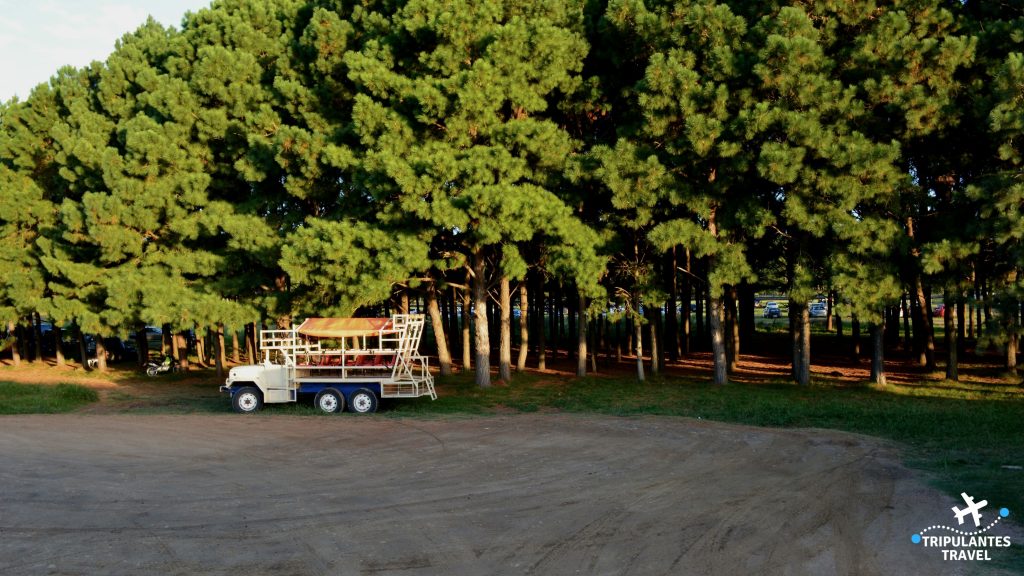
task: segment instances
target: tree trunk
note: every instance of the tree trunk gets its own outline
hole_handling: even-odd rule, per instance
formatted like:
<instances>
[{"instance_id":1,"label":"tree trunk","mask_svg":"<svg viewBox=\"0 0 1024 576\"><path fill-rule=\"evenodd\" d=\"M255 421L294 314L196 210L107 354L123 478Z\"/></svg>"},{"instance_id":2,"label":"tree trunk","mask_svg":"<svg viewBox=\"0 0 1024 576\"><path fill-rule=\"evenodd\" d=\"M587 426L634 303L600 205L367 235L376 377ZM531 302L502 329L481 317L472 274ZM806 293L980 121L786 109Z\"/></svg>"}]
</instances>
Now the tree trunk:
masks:
<instances>
[{"instance_id":1,"label":"tree trunk","mask_svg":"<svg viewBox=\"0 0 1024 576\"><path fill-rule=\"evenodd\" d=\"M798 385L805 386L810 385L810 326L809 307L805 302L790 299L789 315L793 318L793 327L794 355L793 359L795 380Z\"/></svg>"},{"instance_id":2,"label":"tree trunk","mask_svg":"<svg viewBox=\"0 0 1024 576\"><path fill-rule=\"evenodd\" d=\"M737 317L739 321L736 347L737 355L737 363L741 352L751 353L754 349L754 338L756 331L756 312L755 308L756 296L754 287L745 280L738 285Z\"/></svg>"},{"instance_id":3,"label":"tree trunk","mask_svg":"<svg viewBox=\"0 0 1024 576\"><path fill-rule=\"evenodd\" d=\"M586 312L587 304L584 296L580 293L578 301L579 318L578 323L577 367L576 373L577 377L582 377L586 376L587 362L587 327Z\"/></svg>"},{"instance_id":4,"label":"tree trunk","mask_svg":"<svg viewBox=\"0 0 1024 576\"><path fill-rule=\"evenodd\" d=\"M787 315L789 334L791 341L791 379L796 382L799 381L800 367L800 363L802 359L801 348L802 339L800 338L798 318L799 311L798 305L794 299L790 298L789 302Z\"/></svg>"},{"instance_id":5,"label":"tree trunk","mask_svg":"<svg viewBox=\"0 0 1024 576\"><path fill-rule=\"evenodd\" d=\"M500 325L499 352L499 379L507 383L511 381L511 306L510 283L509 278L503 274L499 281Z\"/></svg>"},{"instance_id":6,"label":"tree trunk","mask_svg":"<svg viewBox=\"0 0 1024 576\"><path fill-rule=\"evenodd\" d=\"M590 331L590 347L591 369L591 373L596 373L598 369L597 362L597 355L600 348L597 343L598 336L602 331L603 322L599 315L594 321Z\"/></svg>"},{"instance_id":7,"label":"tree trunk","mask_svg":"<svg viewBox=\"0 0 1024 576\"><path fill-rule=\"evenodd\" d=\"M706 282L704 288L705 314L709 319L712 313L711 309L712 305L712 298L710 292L710 284ZM709 348L712 337L710 322L706 322L705 326L707 330L702 336L703 343L702 345L705 349ZM723 338L727 338L728 334L723 332ZM724 319L724 307L723 309L723 321ZM705 279L710 279L707 275Z\"/></svg>"},{"instance_id":8,"label":"tree trunk","mask_svg":"<svg viewBox=\"0 0 1024 576\"><path fill-rule=\"evenodd\" d=\"M944 292L944 316L945 332L948 350L948 355L946 371L946 380L959 381L958 372L958 333L956 327L957 312L956 303L952 297L948 287Z\"/></svg>"},{"instance_id":9,"label":"tree trunk","mask_svg":"<svg viewBox=\"0 0 1024 576\"><path fill-rule=\"evenodd\" d=\"M55 347L56 366L60 367L64 367L66 364L64 352L62 345L62 329L57 323L53 323L53 332Z\"/></svg>"},{"instance_id":10,"label":"tree trunk","mask_svg":"<svg viewBox=\"0 0 1024 576\"><path fill-rule=\"evenodd\" d=\"M886 340L885 345L894 348L900 345L900 305L885 307L885 326L884 331Z\"/></svg>"},{"instance_id":11,"label":"tree trunk","mask_svg":"<svg viewBox=\"0 0 1024 576\"><path fill-rule=\"evenodd\" d=\"M1012 311L1008 310L1006 314L1007 318L1006 320L1008 337L1006 349L1006 368L1009 373L1013 375L1017 375L1017 357L1019 346L1019 336L1017 331L1019 324L1019 311L1020 303L1014 299L1013 304Z\"/></svg>"},{"instance_id":12,"label":"tree trunk","mask_svg":"<svg viewBox=\"0 0 1024 576\"><path fill-rule=\"evenodd\" d=\"M727 285L724 290L724 319L725 325L724 330L727 373L732 374L738 369L739 343L739 330L737 312L737 289L735 285Z\"/></svg>"},{"instance_id":13,"label":"tree trunk","mask_svg":"<svg viewBox=\"0 0 1024 576\"><path fill-rule=\"evenodd\" d=\"M935 351L934 330L930 308L922 280L921 275L917 273L914 280L915 294L921 313L922 326L923 330L922 337L922 355L919 359L919 364L929 370L935 370L936 365L934 355Z\"/></svg>"},{"instance_id":14,"label":"tree trunk","mask_svg":"<svg viewBox=\"0 0 1024 576\"><path fill-rule=\"evenodd\" d=\"M728 383L728 367L724 325L724 304L722 296L718 295L710 298L710 308L711 312L708 318L710 322L714 377L713 382L717 385L724 385Z\"/></svg>"},{"instance_id":15,"label":"tree trunk","mask_svg":"<svg viewBox=\"0 0 1024 576\"><path fill-rule=\"evenodd\" d=\"M79 349L79 357L82 367L88 370L88 360L86 346L83 334L79 325L76 323L74 326L74 335L77 340Z\"/></svg>"},{"instance_id":16,"label":"tree trunk","mask_svg":"<svg viewBox=\"0 0 1024 576\"><path fill-rule=\"evenodd\" d=\"M183 332L178 332L173 337L173 343L174 341L173 351L174 355L178 362L179 366L182 370L189 370L188 347L187 338Z\"/></svg>"},{"instance_id":17,"label":"tree trunk","mask_svg":"<svg viewBox=\"0 0 1024 576\"><path fill-rule=\"evenodd\" d=\"M437 300L436 287L435 283L430 283L427 288L427 307L430 316L438 354L438 358L441 376L450 376L452 371L451 364L451 356L448 346L442 317Z\"/></svg>"},{"instance_id":18,"label":"tree trunk","mask_svg":"<svg viewBox=\"0 0 1024 576\"><path fill-rule=\"evenodd\" d=\"M519 326L520 328L520 346L516 365L517 371L523 372L526 368L529 340L529 325L528 321L529 301L527 289L527 281L525 277L519 284L520 312Z\"/></svg>"},{"instance_id":19,"label":"tree trunk","mask_svg":"<svg viewBox=\"0 0 1024 576\"><path fill-rule=\"evenodd\" d=\"M717 266L717 258L709 255L705 260L705 276L707 280L705 287L708 303L707 313L710 321L710 339L713 358L714 384L719 385L724 385L728 383L729 362L726 338L732 338L732 333L726 333L723 321L728 313L725 308L727 304L724 300L728 293L722 293L723 289L729 291L732 287L718 287L718 293L712 293L710 282L710 278ZM717 207L712 206L708 221L708 231L714 237L718 238L718 230L716 218Z\"/></svg>"},{"instance_id":20,"label":"tree trunk","mask_svg":"<svg viewBox=\"0 0 1024 576\"><path fill-rule=\"evenodd\" d=\"M487 318L489 329L489 337L491 342L498 341L500 346L500 334L501 326L499 312L499 306L494 303L497 295L493 294L488 290L487 299Z\"/></svg>"},{"instance_id":21,"label":"tree trunk","mask_svg":"<svg viewBox=\"0 0 1024 576\"><path fill-rule=\"evenodd\" d=\"M903 342L903 347L905 351L909 353L911 349L911 333L910 316L911 316L906 294L901 294L901 301L900 305L903 316L903 327L904 331Z\"/></svg>"},{"instance_id":22,"label":"tree trunk","mask_svg":"<svg viewBox=\"0 0 1024 576\"><path fill-rule=\"evenodd\" d=\"M395 300L396 306L395 306L400 314L409 314L410 309L408 291L403 287L399 287Z\"/></svg>"},{"instance_id":23,"label":"tree trunk","mask_svg":"<svg viewBox=\"0 0 1024 576\"><path fill-rule=\"evenodd\" d=\"M536 288L534 292L535 308L537 332L537 364L538 370L546 370L546 347L545 302L544 282L542 273L538 272Z\"/></svg>"},{"instance_id":24,"label":"tree trunk","mask_svg":"<svg viewBox=\"0 0 1024 576\"><path fill-rule=\"evenodd\" d=\"M547 298L549 316L548 321L549 330L548 331L548 339L551 345L551 355L553 360L557 360L557 346L559 337L557 323L559 319L556 307L558 300L558 294L556 285L552 283L548 299Z\"/></svg>"},{"instance_id":25,"label":"tree trunk","mask_svg":"<svg viewBox=\"0 0 1024 576\"><path fill-rule=\"evenodd\" d=\"M805 303L801 303L801 339L802 337L801 352L802 356L801 361L801 371L798 383L805 386L810 385L810 370L811 362L810 355L811 343L810 339L811 333L811 328L809 312L809 306Z\"/></svg>"},{"instance_id":26,"label":"tree trunk","mask_svg":"<svg viewBox=\"0 0 1024 576\"><path fill-rule=\"evenodd\" d=\"M658 338L659 326L659 308L651 308L649 316L649 328L651 355L651 372L652 376L658 375L660 368L661 358L659 354Z\"/></svg>"},{"instance_id":27,"label":"tree trunk","mask_svg":"<svg viewBox=\"0 0 1024 576\"><path fill-rule=\"evenodd\" d=\"M837 292L833 292L832 299L834 303L833 306L833 313L835 317L835 324L837 337L841 343L844 333L844 325L843 320L839 311L842 308L838 306L839 302L839 295Z\"/></svg>"},{"instance_id":28,"label":"tree trunk","mask_svg":"<svg viewBox=\"0 0 1024 576\"><path fill-rule=\"evenodd\" d=\"M95 337L96 347L97 369L101 372L107 372L106 351L102 336L96 333Z\"/></svg>"},{"instance_id":29,"label":"tree trunk","mask_svg":"<svg viewBox=\"0 0 1024 576\"><path fill-rule=\"evenodd\" d=\"M636 347L634 346L635 323L635 319L631 316L626 320L625 331L625 349L628 351L634 351Z\"/></svg>"},{"instance_id":30,"label":"tree trunk","mask_svg":"<svg viewBox=\"0 0 1024 576\"><path fill-rule=\"evenodd\" d=\"M854 363L860 362L861 354L861 333L859 320L855 314L852 317L851 325L852 339L851 357Z\"/></svg>"},{"instance_id":31,"label":"tree trunk","mask_svg":"<svg viewBox=\"0 0 1024 576\"><path fill-rule=\"evenodd\" d=\"M683 281L681 302L682 306L681 334L682 338L682 354L688 354L692 351L691 340L691 302L692 297L691 266L691 257L688 247L685 251L685 257L684 268L686 272L683 276Z\"/></svg>"},{"instance_id":32,"label":"tree trunk","mask_svg":"<svg viewBox=\"0 0 1024 576\"><path fill-rule=\"evenodd\" d=\"M869 327L872 343L871 372L871 380L875 385L883 386L887 383L884 368L884 324L871 323Z\"/></svg>"},{"instance_id":33,"label":"tree trunk","mask_svg":"<svg viewBox=\"0 0 1024 576\"><path fill-rule=\"evenodd\" d=\"M826 327L826 331L831 333L834 329L833 318L833 313L834 291L828 289L827 294Z\"/></svg>"},{"instance_id":34,"label":"tree trunk","mask_svg":"<svg viewBox=\"0 0 1024 576\"><path fill-rule=\"evenodd\" d=\"M236 365L240 364L240 345L237 331L235 327L231 328L232 348L232 362Z\"/></svg>"},{"instance_id":35,"label":"tree trunk","mask_svg":"<svg viewBox=\"0 0 1024 576\"><path fill-rule=\"evenodd\" d=\"M645 378L643 361L642 326L641 317L637 314L634 322L635 342L636 347L635 347L637 366L637 376L639 381L644 382ZM640 308L639 299L634 300L638 302L637 311Z\"/></svg>"},{"instance_id":36,"label":"tree trunk","mask_svg":"<svg viewBox=\"0 0 1024 576\"><path fill-rule=\"evenodd\" d=\"M477 248L473 255L473 298L475 329L475 382L478 387L487 388L491 386L489 367L490 339L487 311L488 298L485 274L485 260L482 248Z\"/></svg>"},{"instance_id":37,"label":"tree trunk","mask_svg":"<svg viewBox=\"0 0 1024 576\"><path fill-rule=\"evenodd\" d=\"M138 354L137 365L140 369L144 369L148 362L148 336L146 331L146 327L144 323L138 323L136 326L134 341Z\"/></svg>"},{"instance_id":38,"label":"tree trunk","mask_svg":"<svg viewBox=\"0 0 1024 576\"><path fill-rule=\"evenodd\" d=\"M224 329L223 323L217 323L216 326L214 338L215 352L215 363L217 378L220 379L224 377L224 368L226 361Z\"/></svg>"},{"instance_id":39,"label":"tree trunk","mask_svg":"<svg viewBox=\"0 0 1024 576\"><path fill-rule=\"evenodd\" d=\"M34 319L32 324L33 328L34 352L33 362L43 362L41 319L41 317L37 311L34 315ZM33 318L31 315L29 319Z\"/></svg>"},{"instance_id":40,"label":"tree trunk","mask_svg":"<svg viewBox=\"0 0 1024 576\"><path fill-rule=\"evenodd\" d=\"M563 292L561 284L559 282L556 286L556 296L554 300L554 304L556 309L557 323L557 336L554 340L553 358L557 358L560 351L564 343L566 351L566 355L568 358L570 345L567 343L566 330L566 323L565 312L566 306L563 297Z\"/></svg>"},{"instance_id":41,"label":"tree trunk","mask_svg":"<svg viewBox=\"0 0 1024 576\"><path fill-rule=\"evenodd\" d=\"M470 286L473 286L472 272L467 269L466 280L466 287L463 291L462 298L462 323L461 327L462 341L462 367L463 371L469 371L471 368L471 359L473 350L471 342L470 331L471 305L471 297Z\"/></svg>"},{"instance_id":42,"label":"tree trunk","mask_svg":"<svg viewBox=\"0 0 1024 576\"><path fill-rule=\"evenodd\" d=\"M458 347L459 341L453 337L458 333L458 327L456 319L457 315L455 305L455 289L453 286L451 291L445 291L437 294L441 311L442 320L447 343L449 348L449 355L453 356L458 353Z\"/></svg>"},{"instance_id":43,"label":"tree trunk","mask_svg":"<svg viewBox=\"0 0 1024 576\"><path fill-rule=\"evenodd\" d=\"M677 258L676 247L672 247L668 253L666 271L669 296L666 306L666 317L665 321L667 358L672 361L677 361L681 353L677 308L678 304Z\"/></svg>"},{"instance_id":44,"label":"tree trunk","mask_svg":"<svg viewBox=\"0 0 1024 576\"><path fill-rule=\"evenodd\" d=\"M249 364L258 364L256 340L256 327L255 323L247 323L245 326L246 357ZM176 352L174 357L177 357Z\"/></svg>"},{"instance_id":45,"label":"tree trunk","mask_svg":"<svg viewBox=\"0 0 1024 576\"><path fill-rule=\"evenodd\" d=\"M699 285L694 292L696 323L696 328L695 332L691 337L691 341L690 350L703 350L703 339L706 332L705 311L704 289Z\"/></svg>"},{"instance_id":46,"label":"tree trunk","mask_svg":"<svg viewBox=\"0 0 1024 576\"><path fill-rule=\"evenodd\" d=\"M208 359L206 355L206 349L208 330L199 330L195 330L196 338L196 342L197 362L201 367L206 368L208 367Z\"/></svg>"},{"instance_id":47,"label":"tree trunk","mask_svg":"<svg viewBox=\"0 0 1024 576\"><path fill-rule=\"evenodd\" d=\"M955 314L957 338L957 351L960 355L964 350L966 335L966 325L965 321L966 313L966 305L963 293L958 291L956 295L956 309Z\"/></svg>"},{"instance_id":48,"label":"tree trunk","mask_svg":"<svg viewBox=\"0 0 1024 576\"><path fill-rule=\"evenodd\" d=\"M23 318L17 327L18 334L19 334L16 341L21 345L19 351L23 359L29 362L32 362L31 351L31 329L26 327Z\"/></svg>"},{"instance_id":49,"label":"tree trunk","mask_svg":"<svg viewBox=\"0 0 1024 576\"><path fill-rule=\"evenodd\" d=\"M623 360L623 318L615 320L615 364L622 364Z\"/></svg>"},{"instance_id":50,"label":"tree trunk","mask_svg":"<svg viewBox=\"0 0 1024 576\"><path fill-rule=\"evenodd\" d=\"M571 293L566 295L567 325L567 357L572 359L576 354L576 347L571 346L571 340L574 336L578 336L578 331L577 320L580 311L576 309L578 305L578 298L572 298Z\"/></svg>"},{"instance_id":51,"label":"tree trunk","mask_svg":"<svg viewBox=\"0 0 1024 576\"><path fill-rule=\"evenodd\" d=\"M19 339L19 327L13 322L9 320L7 324L8 328L8 332L13 339L11 344L12 360L14 366L20 366L21 362L21 356L19 348L20 344ZM83 366L84 364L84 354L83 357ZM78 339L81 343L81 338Z\"/></svg>"}]
</instances>

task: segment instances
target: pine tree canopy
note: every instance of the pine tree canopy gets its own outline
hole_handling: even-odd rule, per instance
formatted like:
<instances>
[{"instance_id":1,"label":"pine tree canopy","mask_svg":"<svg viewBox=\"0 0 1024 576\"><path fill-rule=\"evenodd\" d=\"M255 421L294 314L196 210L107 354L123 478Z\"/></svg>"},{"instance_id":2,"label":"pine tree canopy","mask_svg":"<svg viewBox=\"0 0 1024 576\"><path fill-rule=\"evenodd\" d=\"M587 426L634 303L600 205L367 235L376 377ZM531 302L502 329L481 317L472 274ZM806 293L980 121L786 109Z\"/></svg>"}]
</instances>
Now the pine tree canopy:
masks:
<instances>
[{"instance_id":1,"label":"pine tree canopy","mask_svg":"<svg viewBox=\"0 0 1024 576\"><path fill-rule=\"evenodd\" d=\"M25 100L0 105L0 311L13 323L36 313L95 333L115 335L145 322L187 328L270 319L283 323L297 314L352 314L423 286L469 289L466 277L479 275L482 289L510 280L583 298L598 312L626 297L653 304L665 302L684 266L715 306L741 286L784 293L796 302L837 291L842 309L874 324L907 293L919 308L932 287L963 299L977 286L1010 301L1024 293L1024 15L1013 5L929 0L768 2L699 0L538 1L218 0L172 29L149 20L119 40L105 61L59 70Z\"/></svg>"}]
</instances>

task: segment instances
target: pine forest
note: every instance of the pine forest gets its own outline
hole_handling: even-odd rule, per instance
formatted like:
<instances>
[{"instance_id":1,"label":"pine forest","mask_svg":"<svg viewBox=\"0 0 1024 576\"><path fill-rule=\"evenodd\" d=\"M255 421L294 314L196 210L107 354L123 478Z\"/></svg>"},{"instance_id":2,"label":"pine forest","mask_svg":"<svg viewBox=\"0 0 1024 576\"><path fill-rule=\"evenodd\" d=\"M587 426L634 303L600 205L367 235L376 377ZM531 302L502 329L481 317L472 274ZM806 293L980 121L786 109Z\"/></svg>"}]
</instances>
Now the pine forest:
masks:
<instances>
[{"instance_id":1,"label":"pine forest","mask_svg":"<svg viewBox=\"0 0 1024 576\"><path fill-rule=\"evenodd\" d=\"M885 383L884 355L899 352L954 381L965 343L995 351L1007 371L1016 371L1024 286L1024 3L932 0L518 0L218 0L170 28L150 20L120 39L105 61L57 70L25 98L0 104L0 294L6 357L17 363L43 357L84 358L87 339L105 370L106 340L133 335L145 351L148 326L158 328L169 351L212 367L254 358L260 326L288 326L310 316L369 316L411 311L428 315L427 347L444 373L473 369L478 387L568 356L577 375L595 370L599 361L633 362L639 380L696 351L710 351L712 382L725 385L771 313L767 300L786 310L777 326L793 382L810 383L812 315L824 307L828 329L871 364L871 380Z\"/></svg>"}]
</instances>

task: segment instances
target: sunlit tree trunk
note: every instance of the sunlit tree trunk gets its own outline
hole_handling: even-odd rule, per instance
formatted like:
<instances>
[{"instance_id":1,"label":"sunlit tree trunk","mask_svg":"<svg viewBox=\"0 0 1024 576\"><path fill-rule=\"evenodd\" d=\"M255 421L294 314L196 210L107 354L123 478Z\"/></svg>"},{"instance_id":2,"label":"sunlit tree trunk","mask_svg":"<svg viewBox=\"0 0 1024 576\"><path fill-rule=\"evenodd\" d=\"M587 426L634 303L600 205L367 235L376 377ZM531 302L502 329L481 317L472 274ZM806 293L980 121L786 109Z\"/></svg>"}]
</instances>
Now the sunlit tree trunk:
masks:
<instances>
[{"instance_id":1,"label":"sunlit tree trunk","mask_svg":"<svg viewBox=\"0 0 1024 576\"><path fill-rule=\"evenodd\" d=\"M107 368L106 355L106 351L102 336L98 334L95 335L96 346L97 368L100 372L106 372Z\"/></svg>"},{"instance_id":2,"label":"sunlit tree trunk","mask_svg":"<svg viewBox=\"0 0 1024 576\"><path fill-rule=\"evenodd\" d=\"M433 331L437 348L440 372L441 376L447 376L451 374L451 357L445 334L444 325L441 315L436 296L436 286L432 282L427 289L427 306L431 319Z\"/></svg>"},{"instance_id":3,"label":"sunlit tree trunk","mask_svg":"<svg viewBox=\"0 0 1024 576\"><path fill-rule=\"evenodd\" d=\"M475 330L475 382L478 387L486 388L491 386L489 367L490 339L487 312L487 294L485 272L485 259L481 248L477 248L473 255L473 299Z\"/></svg>"},{"instance_id":4,"label":"sunlit tree trunk","mask_svg":"<svg viewBox=\"0 0 1024 576\"><path fill-rule=\"evenodd\" d=\"M946 339L948 348L948 353L946 371L946 379L954 381L958 381L958 349L959 343L956 325L957 315L957 309L955 300L950 296L951 292L948 288L944 293L944 319Z\"/></svg>"},{"instance_id":5,"label":"sunlit tree trunk","mask_svg":"<svg viewBox=\"0 0 1024 576\"><path fill-rule=\"evenodd\" d=\"M527 289L527 281L524 277L519 284L520 312L519 324L520 330L520 347L518 355L516 369L521 372L525 370L527 360L529 341L529 319L533 314L528 315L529 307L529 301Z\"/></svg>"},{"instance_id":6,"label":"sunlit tree trunk","mask_svg":"<svg viewBox=\"0 0 1024 576\"><path fill-rule=\"evenodd\" d=\"M884 368L884 324L871 323L869 327L872 343L871 372L871 381L876 384L882 386L886 385L886 378Z\"/></svg>"},{"instance_id":7,"label":"sunlit tree trunk","mask_svg":"<svg viewBox=\"0 0 1024 576\"><path fill-rule=\"evenodd\" d=\"M20 346L19 337L19 330L15 323L11 321L7 321L8 332L13 339L11 347L12 355L12 361L15 366L20 366L21 362L21 356L19 346ZM83 365L84 363L84 354L83 356ZM78 339L81 343L81 338Z\"/></svg>"},{"instance_id":8,"label":"sunlit tree trunk","mask_svg":"<svg viewBox=\"0 0 1024 576\"><path fill-rule=\"evenodd\" d=\"M587 352L587 331L586 308L587 306L585 297L580 294L578 302L579 316L578 323L577 368L576 373L577 377L582 377L586 376Z\"/></svg>"},{"instance_id":9,"label":"sunlit tree trunk","mask_svg":"<svg viewBox=\"0 0 1024 576\"><path fill-rule=\"evenodd\" d=\"M472 346L470 332L471 304L471 296L470 287L473 286L473 279L471 271L467 270L466 279L466 285L462 295L462 323L461 327L462 341L462 367L463 371L467 371L471 369Z\"/></svg>"},{"instance_id":10,"label":"sunlit tree trunk","mask_svg":"<svg viewBox=\"0 0 1024 576\"><path fill-rule=\"evenodd\" d=\"M223 323L216 323L215 346L215 360L216 372L218 379L223 378L224 376L224 366L226 362L224 328Z\"/></svg>"},{"instance_id":11,"label":"sunlit tree trunk","mask_svg":"<svg viewBox=\"0 0 1024 576\"><path fill-rule=\"evenodd\" d=\"M507 383L511 381L511 303L509 278L503 274L499 280L500 329L499 338L499 379Z\"/></svg>"}]
</instances>

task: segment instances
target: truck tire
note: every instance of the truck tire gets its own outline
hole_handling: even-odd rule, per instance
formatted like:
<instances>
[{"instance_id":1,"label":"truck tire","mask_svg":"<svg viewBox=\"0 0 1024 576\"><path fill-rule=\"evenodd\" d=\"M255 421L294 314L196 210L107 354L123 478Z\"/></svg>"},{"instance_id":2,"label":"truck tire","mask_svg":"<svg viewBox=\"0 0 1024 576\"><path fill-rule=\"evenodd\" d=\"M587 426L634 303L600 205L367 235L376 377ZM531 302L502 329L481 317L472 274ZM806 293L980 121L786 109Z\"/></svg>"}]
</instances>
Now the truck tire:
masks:
<instances>
[{"instance_id":1,"label":"truck tire","mask_svg":"<svg viewBox=\"0 0 1024 576\"><path fill-rule=\"evenodd\" d=\"M378 401L376 395L370 390L365 388L361 388L352 393L350 398L348 407L350 411L359 414L366 414L375 412L377 409Z\"/></svg>"},{"instance_id":2,"label":"truck tire","mask_svg":"<svg viewBox=\"0 0 1024 576\"><path fill-rule=\"evenodd\" d=\"M232 406L235 412L240 413L253 413L258 411L262 408L263 402L262 395L259 389L251 386L247 386L240 389L232 395Z\"/></svg>"},{"instance_id":3,"label":"truck tire","mask_svg":"<svg viewBox=\"0 0 1024 576\"><path fill-rule=\"evenodd\" d=\"M317 393L314 403L317 408L321 411L328 414L341 412L344 408L345 403L344 397L338 390L331 388L327 388Z\"/></svg>"}]
</instances>

